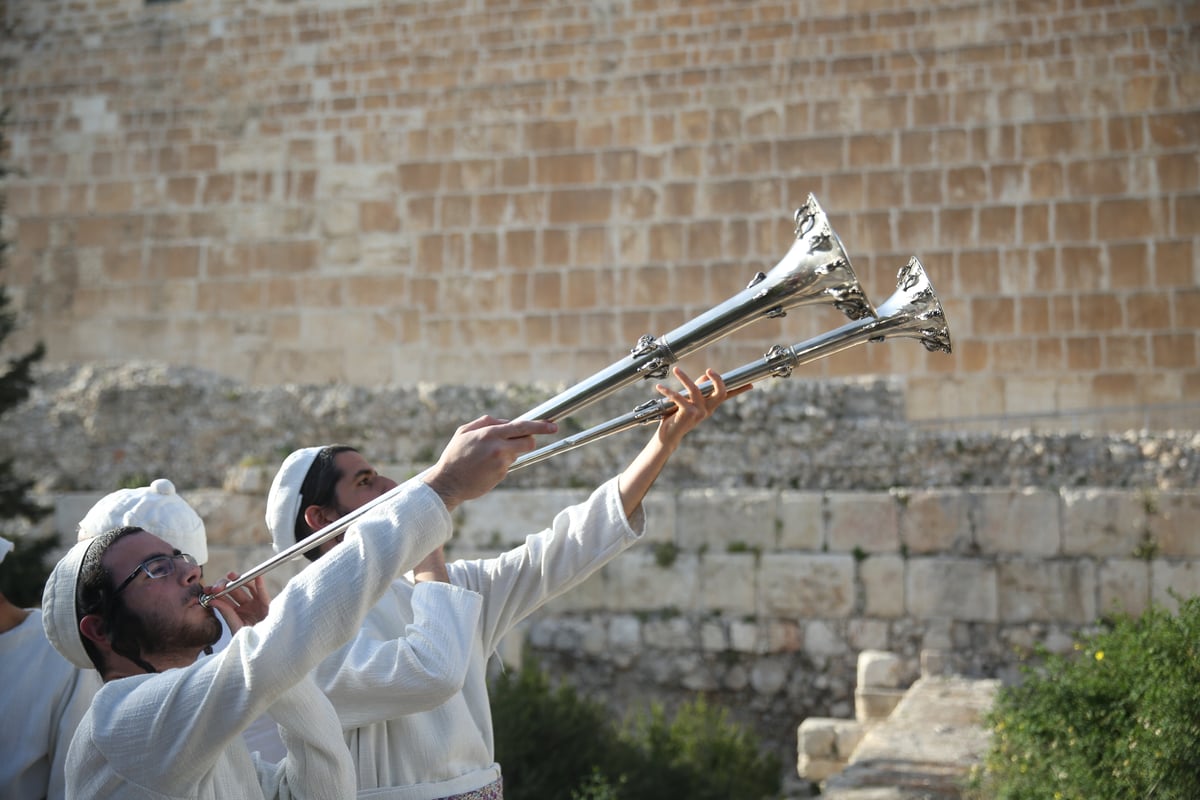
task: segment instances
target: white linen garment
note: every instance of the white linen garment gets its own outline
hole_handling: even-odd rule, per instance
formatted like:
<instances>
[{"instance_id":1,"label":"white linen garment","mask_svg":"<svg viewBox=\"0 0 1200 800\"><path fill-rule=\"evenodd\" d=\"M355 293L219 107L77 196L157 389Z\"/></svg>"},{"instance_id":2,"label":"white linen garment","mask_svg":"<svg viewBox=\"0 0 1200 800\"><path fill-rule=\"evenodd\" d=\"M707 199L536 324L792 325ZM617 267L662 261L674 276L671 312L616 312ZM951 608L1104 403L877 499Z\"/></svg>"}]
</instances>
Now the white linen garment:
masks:
<instances>
[{"instance_id":1,"label":"white linen garment","mask_svg":"<svg viewBox=\"0 0 1200 800\"><path fill-rule=\"evenodd\" d=\"M435 800L478 789L500 778L500 766L495 763L492 723L486 683L487 661L506 632L546 602L576 586L638 540L645 525L641 508L632 521L626 520L615 477L596 490L587 501L558 512L550 528L528 537L522 545L493 559L454 562L447 565L451 583L483 596L483 614L471 647L462 689L414 672L395 654L403 649L403 637L416 615L414 584L406 578L398 579L370 613L356 639L330 656L316 669L317 682L332 701L346 731L347 742L357 766L359 798L398 800Z\"/></svg>"},{"instance_id":2,"label":"white linen garment","mask_svg":"<svg viewBox=\"0 0 1200 800\"><path fill-rule=\"evenodd\" d=\"M198 798L209 800L263 796L273 798L341 798L354 795L354 770L332 706L311 680L310 670L356 632L370 608L397 577L450 537L450 517L440 498L424 484L414 483L396 498L366 514L350 528L341 546L293 579L273 601L265 621L239 630L225 650L185 668L111 681L101 689L72 742L67 765L68 795L81 798ZM481 598L473 592L444 584L422 583L413 592L416 625L424 626L432 614L438 623L415 650L428 673L460 670L468 637L477 625ZM280 726L289 756L276 766L252 757L240 734L251 721L268 711Z\"/></svg>"},{"instance_id":3,"label":"white linen garment","mask_svg":"<svg viewBox=\"0 0 1200 800\"><path fill-rule=\"evenodd\" d=\"M0 796L0 800L37 799L62 800L65 796L64 768L70 741L101 682L97 672L77 668L56 651L46 638L40 609L33 609L21 624L0 635Z\"/></svg>"}]
</instances>

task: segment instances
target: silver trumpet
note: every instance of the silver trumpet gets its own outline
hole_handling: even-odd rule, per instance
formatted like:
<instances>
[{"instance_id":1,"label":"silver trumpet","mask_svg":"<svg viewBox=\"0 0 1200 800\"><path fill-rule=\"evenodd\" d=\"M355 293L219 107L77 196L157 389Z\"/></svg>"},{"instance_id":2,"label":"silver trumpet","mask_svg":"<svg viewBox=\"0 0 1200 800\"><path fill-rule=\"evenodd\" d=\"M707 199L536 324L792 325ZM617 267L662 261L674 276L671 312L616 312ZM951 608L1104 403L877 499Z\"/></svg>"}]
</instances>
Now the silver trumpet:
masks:
<instances>
[{"instance_id":1,"label":"silver trumpet","mask_svg":"<svg viewBox=\"0 0 1200 800\"><path fill-rule=\"evenodd\" d=\"M877 309L878 317L858 320L821 335L788 347L776 345L762 358L721 375L727 389L733 390L767 377L788 378L795 368L862 343L901 337L918 338L929 352L951 352L950 334L941 305L919 260L914 255L899 272L896 291ZM660 420L676 411L674 403L664 396L644 402L628 413L518 457L509 468L509 473L631 428ZM696 386L705 395L711 394L713 386L709 381Z\"/></svg>"},{"instance_id":2,"label":"silver trumpet","mask_svg":"<svg viewBox=\"0 0 1200 800\"><path fill-rule=\"evenodd\" d=\"M674 362L760 319L784 316L788 310L809 305L830 304L852 320L876 320L876 312L860 285L841 242L814 196L809 194L804 205L795 211L795 240L786 255L767 273L758 273L744 290L676 329L656 338L648 334L641 337L630 355L516 418L520 420L557 420L594 403L640 379L664 378ZM243 586L255 578L343 533L357 518L394 497L401 490L399 486L356 509L241 575L218 592L200 597L204 605Z\"/></svg>"},{"instance_id":3,"label":"silver trumpet","mask_svg":"<svg viewBox=\"0 0 1200 800\"><path fill-rule=\"evenodd\" d=\"M875 311L859 284L844 248L814 196L809 194L804 205L795 211L795 240L788 252L768 273L758 273L743 291L672 331L656 338L648 334L641 337L628 356L520 416L518 420L557 420L596 402L638 379L666 377L670 366L682 358L760 319L784 316L789 309L828 302L852 320L875 316Z\"/></svg>"}]
</instances>

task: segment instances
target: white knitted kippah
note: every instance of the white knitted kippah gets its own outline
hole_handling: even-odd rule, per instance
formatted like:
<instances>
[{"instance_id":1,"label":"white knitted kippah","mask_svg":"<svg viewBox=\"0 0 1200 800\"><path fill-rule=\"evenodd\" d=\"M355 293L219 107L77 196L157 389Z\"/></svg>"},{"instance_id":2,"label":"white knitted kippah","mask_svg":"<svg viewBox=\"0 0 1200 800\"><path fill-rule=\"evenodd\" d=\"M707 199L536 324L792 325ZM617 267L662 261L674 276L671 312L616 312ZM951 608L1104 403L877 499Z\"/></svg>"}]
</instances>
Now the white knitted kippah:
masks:
<instances>
[{"instance_id":1,"label":"white knitted kippah","mask_svg":"<svg viewBox=\"0 0 1200 800\"><path fill-rule=\"evenodd\" d=\"M107 495L95 504L79 523L77 537L79 541L93 538L109 530L125 526L139 527L157 536L181 551L190 554L202 565L208 560L205 524L198 514L178 493L170 480L160 477L145 487L118 490Z\"/></svg>"},{"instance_id":2,"label":"white knitted kippah","mask_svg":"<svg viewBox=\"0 0 1200 800\"><path fill-rule=\"evenodd\" d=\"M295 526L300 509L302 485L317 455L324 447L308 447L293 452L285 459L273 480L267 499L266 522L272 537L273 546L276 553L281 552L296 543Z\"/></svg>"},{"instance_id":3,"label":"white knitted kippah","mask_svg":"<svg viewBox=\"0 0 1200 800\"><path fill-rule=\"evenodd\" d=\"M76 609L76 591L80 570L87 551L94 541L90 538L76 543L55 566L45 585L42 603L42 621L47 638L57 651L73 664L83 669L95 669L83 646Z\"/></svg>"},{"instance_id":4,"label":"white knitted kippah","mask_svg":"<svg viewBox=\"0 0 1200 800\"><path fill-rule=\"evenodd\" d=\"M3 537L0 537L0 562L3 562L4 558L15 548L13 542Z\"/></svg>"}]
</instances>

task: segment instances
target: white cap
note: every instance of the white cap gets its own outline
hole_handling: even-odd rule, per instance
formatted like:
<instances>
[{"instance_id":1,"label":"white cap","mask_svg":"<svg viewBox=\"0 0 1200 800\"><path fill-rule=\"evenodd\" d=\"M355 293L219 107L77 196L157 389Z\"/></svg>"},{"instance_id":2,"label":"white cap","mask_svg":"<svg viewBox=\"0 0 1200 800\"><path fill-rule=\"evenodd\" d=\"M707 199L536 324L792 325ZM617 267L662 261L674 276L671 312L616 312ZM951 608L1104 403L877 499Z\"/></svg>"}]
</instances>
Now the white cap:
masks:
<instances>
[{"instance_id":1,"label":"white cap","mask_svg":"<svg viewBox=\"0 0 1200 800\"><path fill-rule=\"evenodd\" d=\"M109 530L125 526L137 526L157 536L181 551L190 554L202 565L208 561L206 533L203 521L194 509L178 495L171 481L160 477L146 487L118 490L107 495L95 504L78 524L78 541L89 540Z\"/></svg>"},{"instance_id":2,"label":"white cap","mask_svg":"<svg viewBox=\"0 0 1200 800\"><path fill-rule=\"evenodd\" d=\"M76 543L56 565L48 578L43 592L42 609L43 626L48 640L58 652L74 665L83 669L95 669L84 647L76 610L76 589L80 570L85 556L93 540L89 538Z\"/></svg>"},{"instance_id":3,"label":"white cap","mask_svg":"<svg viewBox=\"0 0 1200 800\"><path fill-rule=\"evenodd\" d=\"M0 562L3 562L4 558L14 549L14 543L4 537L0 537Z\"/></svg>"},{"instance_id":4,"label":"white cap","mask_svg":"<svg viewBox=\"0 0 1200 800\"><path fill-rule=\"evenodd\" d=\"M275 552L282 552L296 543L295 527L301 504L301 487L316 457L324 447L308 447L293 452L285 459L273 480L267 499L266 522L271 535Z\"/></svg>"}]
</instances>

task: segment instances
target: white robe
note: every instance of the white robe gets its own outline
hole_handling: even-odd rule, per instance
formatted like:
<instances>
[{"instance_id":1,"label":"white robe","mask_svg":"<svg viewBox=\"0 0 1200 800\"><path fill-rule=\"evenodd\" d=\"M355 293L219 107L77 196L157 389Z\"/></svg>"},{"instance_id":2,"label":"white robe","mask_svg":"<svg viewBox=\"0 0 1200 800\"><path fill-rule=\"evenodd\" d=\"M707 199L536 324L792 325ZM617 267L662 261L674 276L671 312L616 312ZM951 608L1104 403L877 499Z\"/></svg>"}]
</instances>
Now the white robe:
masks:
<instances>
[{"instance_id":1,"label":"white robe","mask_svg":"<svg viewBox=\"0 0 1200 800\"><path fill-rule=\"evenodd\" d=\"M203 798L209 800L255 797L327 799L354 796L354 773L335 712L309 676L314 666L353 635L372 606L393 581L448 538L451 525L444 503L428 487L418 483L354 523L341 546L292 581L272 602L265 621L239 630L225 650L184 668L114 680L102 687L76 733L67 760L68 795L81 798ZM444 584L423 583L413 593L417 625L437 615L437 626L417 652L429 673L457 670L477 621L482 598L473 592ZM289 756L276 766L252 757L240 735L247 724L268 710L281 728Z\"/></svg>"},{"instance_id":2,"label":"white robe","mask_svg":"<svg viewBox=\"0 0 1200 800\"><path fill-rule=\"evenodd\" d=\"M615 477L595 491L587 501L559 512L550 528L528 537L523 545L492 559L448 563L450 582L483 595L483 615L474 637L461 689L419 674L406 666L403 636L416 615L414 586L409 579L398 579L369 614L357 638L324 661L317 670L317 682L331 700L346 730L347 743L357 765L359 798L398 800L434 800L474 790L500 778L500 766L495 763L492 723L487 688L487 661L507 631L546 602L576 586L641 538L645 515L639 511L633 521L626 520Z\"/></svg>"},{"instance_id":3,"label":"white robe","mask_svg":"<svg viewBox=\"0 0 1200 800\"><path fill-rule=\"evenodd\" d=\"M80 670L58 653L46 638L40 609L33 609L21 624L0 635L0 796L0 800L62 800L65 796L64 767L71 739L101 682L95 670Z\"/></svg>"}]
</instances>

